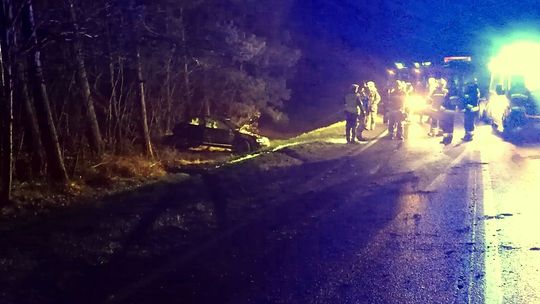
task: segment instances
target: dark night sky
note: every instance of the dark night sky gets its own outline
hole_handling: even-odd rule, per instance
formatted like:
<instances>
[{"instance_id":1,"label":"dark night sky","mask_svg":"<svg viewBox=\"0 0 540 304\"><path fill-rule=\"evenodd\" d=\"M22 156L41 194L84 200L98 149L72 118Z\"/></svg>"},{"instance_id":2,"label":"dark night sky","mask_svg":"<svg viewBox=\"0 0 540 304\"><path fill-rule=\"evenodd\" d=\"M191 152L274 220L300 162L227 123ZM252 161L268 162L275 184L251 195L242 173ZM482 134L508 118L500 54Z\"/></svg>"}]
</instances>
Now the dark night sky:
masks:
<instances>
[{"instance_id":1,"label":"dark night sky","mask_svg":"<svg viewBox=\"0 0 540 304\"><path fill-rule=\"evenodd\" d=\"M489 33L498 33L517 24L528 24L532 27L540 25L540 4L534 0L498 1L489 0L477 1L442 0L438 1L419 0L415 1L385 0L380 1L350 0L299 0L294 8L292 17L296 25L312 35L329 39L339 39L353 48L375 52L389 58L398 58L439 57L444 55L482 52L490 38Z\"/></svg>"},{"instance_id":2,"label":"dark night sky","mask_svg":"<svg viewBox=\"0 0 540 304\"><path fill-rule=\"evenodd\" d=\"M378 83L385 83L386 68L397 61L414 62L423 61L442 62L443 57L451 55L472 55L476 64L481 67L485 66L493 49L493 39L507 38L513 30L527 28L540 28L540 4L535 0L498 1L490 0L479 1L451 0L420 0L414 1L398 0L290 0L287 8L289 12L282 24L283 28L292 33L293 40L302 51L302 57L297 66L298 71L294 80L290 84L293 89L293 99L302 101L290 103L290 107L312 106L315 117L317 108L327 109L348 87L348 83L374 79ZM294 109L290 113L306 113Z\"/></svg>"}]
</instances>

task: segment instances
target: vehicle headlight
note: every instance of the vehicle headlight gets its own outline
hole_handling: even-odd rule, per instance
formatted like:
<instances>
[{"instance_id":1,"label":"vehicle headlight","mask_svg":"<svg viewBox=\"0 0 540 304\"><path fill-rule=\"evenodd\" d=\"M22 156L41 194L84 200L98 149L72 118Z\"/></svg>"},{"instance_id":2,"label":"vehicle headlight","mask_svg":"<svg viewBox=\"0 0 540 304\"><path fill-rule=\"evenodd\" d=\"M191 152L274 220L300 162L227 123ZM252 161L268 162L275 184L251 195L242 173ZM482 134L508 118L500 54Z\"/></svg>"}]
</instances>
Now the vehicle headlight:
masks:
<instances>
[{"instance_id":1,"label":"vehicle headlight","mask_svg":"<svg viewBox=\"0 0 540 304\"><path fill-rule=\"evenodd\" d=\"M262 146L270 146L270 141L267 137L261 136L259 137L257 137L256 141L258 141L256 142Z\"/></svg>"}]
</instances>

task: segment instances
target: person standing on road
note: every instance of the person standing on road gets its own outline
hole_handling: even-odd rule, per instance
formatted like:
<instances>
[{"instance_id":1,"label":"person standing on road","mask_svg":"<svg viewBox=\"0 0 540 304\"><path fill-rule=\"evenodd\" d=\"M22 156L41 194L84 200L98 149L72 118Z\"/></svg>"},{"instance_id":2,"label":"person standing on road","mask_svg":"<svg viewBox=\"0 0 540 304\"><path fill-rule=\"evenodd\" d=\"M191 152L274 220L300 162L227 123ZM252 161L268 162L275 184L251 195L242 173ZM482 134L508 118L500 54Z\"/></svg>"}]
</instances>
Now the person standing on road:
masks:
<instances>
[{"instance_id":1,"label":"person standing on road","mask_svg":"<svg viewBox=\"0 0 540 304\"><path fill-rule=\"evenodd\" d=\"M403 121L405 116L404 109L404 100L406 94L404 84L401 80L397 80L394 86L389 91L388 103L387 107L388 115L388 127L389 137L393 139L403 140Z\"/></svg>"},{"instance_id":2,"label":"person standing on road","mask_svg":"<svg viewBox=\"0 0 540 304\"><path fill-rule=\"evenodd\" d=\"M479 107L480 92L477 81L475 78L466 85L464 92L463 104L464 112L464 121L465 135L462 139L465 141L471 141L473 138L475 128L475 124L476 116L478 115Z\"/></svg>"},{"instance_id":3,"label":"person standing on road","mask_svg":"<svg viewBox=\"0 0 540 304\"><path fill-rule=\"evenodd\" d=\"M365 115L363 116L364 120L363 122L359 121L359 125L363 125L363 129L360 130L367 130L368 128L367 129L368 121L367 123L368 118L369 106L369 94L368 87L366 82L365 81L360 89L360 93L362 104L362 106L365 111Z\"/></svg>"},{"instance_id":4,"label":"person standing on road","mask_svg":"<svg viewBox=\"0 0 540 304\"><path fill-rule=\"evenodd\" d=\"M448 87L448 92L446 95L442 104L440 125L442 129L443 134L443 138L440 143L447 145L451 143L453 138L454 127L455 113L459 101L460 95L457 85L454 81L450 81Z\"/></svg>"},{"instance_id":5,"label":"person standing on road","mask_svg":"<svg viewBox=\"0 0 540 304\"><path fill-rule=\"evenodd\" d=\"M431 109L431 113L430 117L431 119L431 123L430 132L427 134L432 137L443 134L439 134L440 121L441 112L441 108L447 94L446 83L445 79L439 79L438 84L430 96Z\"/></svg>"},{"instance_id":6,"label":"person standing on road","mask_svg":"<svg viewBox=\"0 0 540 304\"><path fill-rule=\"evenodd\" d=\"M381 100L381 97L374 82L372 81L368 81L367 84L368 101L368 105L367 122L368 130L374 130L375 126L375 122L377 115L378 110L378 106Z\"/></svg>"},{"instance_id":7,"label":"person standing on road","mask_svg":"<svg viewBox=\"0 0 540 304\"><path fill-rule=\"evenodd\" d=\"M361 123L364 121L365 113L361 98L359 91L359 85L353 84L351 87L351 92L346 95L344 101L344 105L346 124L346 137L347 143L355 143L357 136L357 129L359 129L359 134L358 136L359 140L364 140L362 134L364 127L364 123ZM360 121L360 127L358 122Z\"/></svg>"}]
</instances>

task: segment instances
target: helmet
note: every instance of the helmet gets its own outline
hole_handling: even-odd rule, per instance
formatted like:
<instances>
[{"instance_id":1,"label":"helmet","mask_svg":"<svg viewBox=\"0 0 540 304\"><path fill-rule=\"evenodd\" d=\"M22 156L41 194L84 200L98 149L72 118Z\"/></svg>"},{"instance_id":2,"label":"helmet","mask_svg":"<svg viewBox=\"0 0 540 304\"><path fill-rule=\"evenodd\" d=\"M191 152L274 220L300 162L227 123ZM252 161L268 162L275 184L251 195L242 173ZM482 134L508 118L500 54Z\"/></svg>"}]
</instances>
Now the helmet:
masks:
<instances>
[{"instance_id":1,"label":"helmet","mask_svg":"<svg viewBox=\"0 0 540 304\"><path fill-rule=\"evenodd\" d=\"M442 78L440 79L439 80L439 85L441 88L445 88L447 84L447 83L446 79Z\"/></svg>"}]
</instances>

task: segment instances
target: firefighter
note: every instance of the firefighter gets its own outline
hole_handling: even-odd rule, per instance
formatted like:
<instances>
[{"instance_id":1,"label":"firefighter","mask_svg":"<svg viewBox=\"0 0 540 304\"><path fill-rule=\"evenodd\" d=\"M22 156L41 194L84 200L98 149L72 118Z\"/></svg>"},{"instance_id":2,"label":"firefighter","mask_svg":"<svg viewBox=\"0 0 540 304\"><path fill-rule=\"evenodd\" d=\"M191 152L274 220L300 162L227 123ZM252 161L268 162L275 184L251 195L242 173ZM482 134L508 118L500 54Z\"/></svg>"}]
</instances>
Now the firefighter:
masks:
<instances>
[{"instance_id":1,"label":"firefighter","mask_svg":"<svg viewBox=\"0 0 540 304\"><path fill-rule=\"evenodd\" d=\"M372 81L368 81L367 84L368 107L367 110L367 126L368 130L374 130L376 117L377 117L378 107L381 100L381 97L374 82Z\"/></svg>"},{"instance_id":2,"label":"firefighter","mask_svg":"<svg viewBox=\"0 0 540 304\"><path fill-rule=\"evenodd\" d=\"M433 77L429 77L428 80L428 96L431 96L432 92L433 93L437 86L437 79Z\"/></svg>"},{"instance_id":3,"label":"firefighter","mask_svg":"<svg viewBox=\"0 0 540 304\"><path fill-rule=\"evenodd\" d=\"M477 81L478 80L474 79L466 84L464 91L463 101L464 117L464 121L465 135L462 139L465 141L471 141L473 138L475 127L475 119L478 114L479 106L480 92Z\"/></svg>"},{"instance_id":4,"label":"firefighter","mask_svg":"<svg viewBox=\"0 0 540 304\"><path fill-rule=\"evenodd\" d=\"M359 130L358 139L363 141L362 133L364 126L362 122L359 127L358 122L364 121L365 112L359 91L359 85L353 84L351 87L351 92L346 95L344 101L344 105L346 124L346 137L347 143L355 143L357 136L357 127Z\"/></svg>"},{"instance_id":5,"label":"firefighter","mask_svg":"<svg viewBox=\"0 0 540 304\"><path fill-rule=\"evenodd\" d=\"M389 90L388 105L388 127L389 137L393 139L403 140L403 122L405 117L404 108L404 100L406 95L406 91L405 84L400 80L396 80L395 85Z\"/></svg>"},{"instance_id":6,"label":"firefighter","mask_svg":"<svg viewBox=\"0 0 540 304\"><path fill-rule=\"evenodd\" d=\"M363 84L360 90L360 94L362 103L363 109L365 109L366 113L364 116L364 120L363 124L364 128L363 130L368 130L367 125L368 127L369 98L369 93L368 86L366 82L363 82ZM359 121L359 125L363 123Z\"/></svg>"},{"instance_id":7,"label":"firefighter","mask_svg":"<svg viewBox=\"0 0 540 304\"><path fill-rule=\"evenodd\" d=\"M441 108L445 98L448 92L446 88L446 81L443 79L438 80L435 88L431 94L429 98L431 107L430 112L430 117L431 121L430 132L427 134L432 137L442 135L442 133L439 133L439 122L441 114Z\"/></svg>"},{"instance_id":8,"label":"firefighter","mask_svg":"<svg viewBox=\"0 0 540 304\"><path fill-rule=\"evenodd\" d=\"M460 98L460 93L455 82L451 81L448 86L448 92L446 95L442 104L440 125L442 129L443 135L443 140L439 143L446 145L450 144L452 142L454 129L455 112Z\"/></svg>"}]
</instances>

